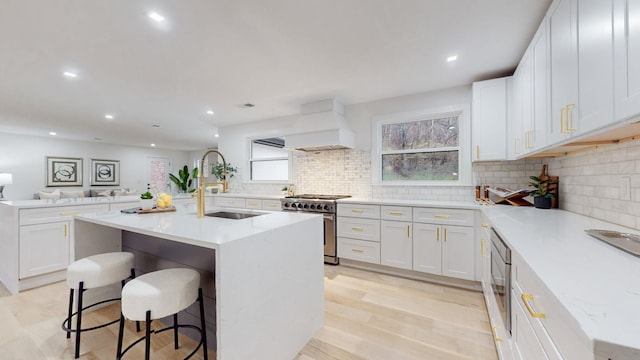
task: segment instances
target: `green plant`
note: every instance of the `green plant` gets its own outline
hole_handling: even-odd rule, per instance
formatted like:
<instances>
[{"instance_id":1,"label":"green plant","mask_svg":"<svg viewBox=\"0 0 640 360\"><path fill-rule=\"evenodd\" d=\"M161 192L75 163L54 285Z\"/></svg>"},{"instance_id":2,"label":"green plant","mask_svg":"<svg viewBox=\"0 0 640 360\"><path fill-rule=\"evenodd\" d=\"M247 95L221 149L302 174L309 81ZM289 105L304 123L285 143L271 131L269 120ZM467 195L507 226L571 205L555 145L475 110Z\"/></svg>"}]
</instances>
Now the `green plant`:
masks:
<instances>
[{"instance_id":1,"label":"green plant","mask_svg":"<svg viewBox=\"0 0 640 360\"><path fill-rule=\"evenodd\" d=\"M142 199L153 199L153 195L148 191L145 192L140 195L141 200Z\"/></svg>"},{"instance_id":2,"label":"green plant","mask_svg":"<svg viewBox=\"0 0 640 360\"><path fill-rule=\"evenodd\" d=\"M285 186L280 190L283 191L288 191L288 188L289 187Z\"/></svg>"},{"instance_id":3,"label":"green plant","mask_svg":"<svg viewBox=\"0 0 640 360\"><path fill-rule=\"evenodd\" d=\"M180 191L185 192L192 193L197 189L192 188L193 180L197 178L199 173L198 168L194 166L194 168L190 174L187 164L181 169L180 169L177 177L173 174L169 174L171 181L174 182Z\"/></svg>"},{"instance_id":4,"label":"green plant","mask_svg":"<svg viewBox=\"0 0 640 360\"><path fill-rule=\"evenodd\" d=\"M533 190L529 193L534 197L539 197L552 198L556 196L550 191L549 185L553 184L557 184L557 181L552 181L548 179L542 179L536 176L530 176L530 181L529 185L535 188L535 190Z\"/></svg>"},{"instance_id":5,"label":"green plant","mask_svg":"<svg viewBox=\"0 0 640 360\"><path fill-rule=\"evenodd\" d=\"M216 163L212 168L211 172L216 178L216 179L220 181L225 180L223 174L223 164L221 163ZM237 171L237 167L232 166L231 163L228 163L226 168L226 172L229 180L230 179L231 179Z\"/></svg>"}]
</instances>

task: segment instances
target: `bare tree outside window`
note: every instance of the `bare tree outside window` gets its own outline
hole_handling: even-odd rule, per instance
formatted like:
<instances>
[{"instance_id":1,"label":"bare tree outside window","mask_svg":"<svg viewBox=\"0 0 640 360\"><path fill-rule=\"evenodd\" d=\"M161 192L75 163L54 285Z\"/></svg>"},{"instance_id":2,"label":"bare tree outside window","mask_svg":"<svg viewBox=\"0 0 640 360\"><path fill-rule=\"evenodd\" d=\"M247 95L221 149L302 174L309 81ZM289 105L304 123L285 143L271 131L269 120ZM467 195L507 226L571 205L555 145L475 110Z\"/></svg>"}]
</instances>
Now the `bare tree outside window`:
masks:
<instances>
[{"instance_id":1,"label":"bare tree outside window","mask_svg":"<svg viewBox=\"0 0 640 360\"><path fill-rule=\"evenodd\" d=\"M401 181L405 180L414 181L436 181L440 180L449 181L459 179L459 115L406 122L383 124L381 128L382 160L382 181Z\"/></svg>"}]
</instances>

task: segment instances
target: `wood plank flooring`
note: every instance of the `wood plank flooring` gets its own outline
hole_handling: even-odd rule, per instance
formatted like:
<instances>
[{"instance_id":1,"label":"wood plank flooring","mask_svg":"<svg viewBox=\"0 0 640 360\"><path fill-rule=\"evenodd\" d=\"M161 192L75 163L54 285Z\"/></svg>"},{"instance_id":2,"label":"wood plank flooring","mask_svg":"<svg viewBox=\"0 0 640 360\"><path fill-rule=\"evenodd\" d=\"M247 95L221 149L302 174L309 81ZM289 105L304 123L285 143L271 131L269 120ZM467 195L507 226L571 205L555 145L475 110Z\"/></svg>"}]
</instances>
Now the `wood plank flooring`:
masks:
<instances>
[{"instance_id":1,"label":"wood plank flooring","mask_svg":"<svg viewBox=\"0 0 640 360\"><path fill-rule=\"evenodd\" d=\"M295 360L345 360L464 359L493 360L497 357L482 293L344 267L325 265L325 325L297 355ZM65 282L61 282L31 290L12 296L0 285L0 359L72 359L74 342L67 339L60 327L65 315L68 292ZM81 359L114 359L117 336L117 324L104 328L84 333L81 348ZM181 336L181 349L174 351L170 331L153 338L154 359L182 359L193 348L193 341ZM120 307L116 304L91 313L84 317L86 323L96 323L118 316ZM138 346L126 355L130 359L142 358L143 346ZM137 337L131 322L127 326L125 343ZM214 359L216 354L210 353L210 358ZM193 359L201 359L200 353Z\"/></svg>"}]
</instances>

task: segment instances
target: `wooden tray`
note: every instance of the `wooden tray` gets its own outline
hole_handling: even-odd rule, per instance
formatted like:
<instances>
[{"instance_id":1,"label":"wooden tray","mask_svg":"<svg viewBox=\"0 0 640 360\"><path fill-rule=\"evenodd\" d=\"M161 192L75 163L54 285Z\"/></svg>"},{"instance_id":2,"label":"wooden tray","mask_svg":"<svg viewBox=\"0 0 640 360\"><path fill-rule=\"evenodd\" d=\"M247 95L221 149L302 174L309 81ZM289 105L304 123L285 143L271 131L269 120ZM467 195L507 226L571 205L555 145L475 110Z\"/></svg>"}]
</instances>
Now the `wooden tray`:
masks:
<instances>
[{"instance_id":1,"label":"wooden tray","mask_svg":"<svg viewBox=\"0 0 640 360\"><path fill-rule=\"evenodd\" d=\"M142 210L142 209L137 211L138 214L160 213L165 212L174 212L177 210L176 209L173 205L172 207L159 209L161 208L155 208L147 210Z\"/></svg>"}]
</instances>

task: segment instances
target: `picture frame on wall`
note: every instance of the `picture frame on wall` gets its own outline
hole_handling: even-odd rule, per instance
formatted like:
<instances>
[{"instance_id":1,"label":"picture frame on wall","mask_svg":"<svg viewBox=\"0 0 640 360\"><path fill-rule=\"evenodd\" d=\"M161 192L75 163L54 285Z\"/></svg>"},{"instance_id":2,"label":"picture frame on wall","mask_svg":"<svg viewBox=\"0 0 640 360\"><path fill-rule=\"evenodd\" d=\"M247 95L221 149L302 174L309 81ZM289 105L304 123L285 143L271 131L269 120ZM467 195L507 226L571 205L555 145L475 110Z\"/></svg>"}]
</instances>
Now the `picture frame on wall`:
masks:
<instances>
[{"instance_id":1,"label":"picture frame on wall","mask_svg":"<svg viewBox=\"0 0 640 360\"><path fill-rule=\"evenodd\" d=\"M46 159L46 186L49 187L72 186L83 186L83 159L81 158L55 157L49 156Z\"/></svg>"},{"instance_id":2,"label":"picture frame on wall","mask_svg":"<svg viewBox=\"0 0 640 360\"><path fill-rule=\"evenodd\" d=\"M120 186L120 179L119 160L91 159L91 186Z\"/></svg>"}]
</instances>

